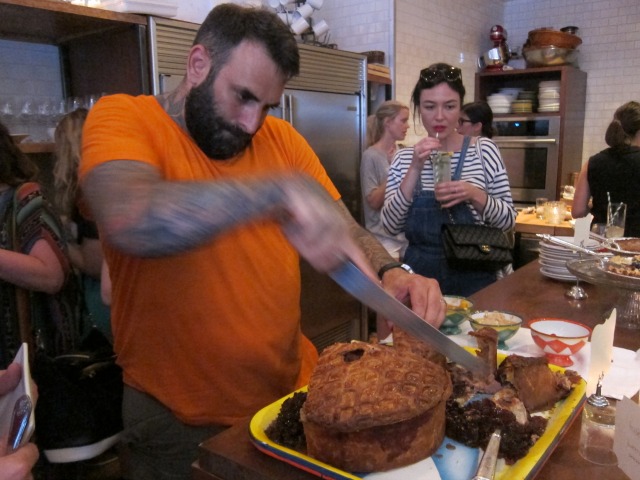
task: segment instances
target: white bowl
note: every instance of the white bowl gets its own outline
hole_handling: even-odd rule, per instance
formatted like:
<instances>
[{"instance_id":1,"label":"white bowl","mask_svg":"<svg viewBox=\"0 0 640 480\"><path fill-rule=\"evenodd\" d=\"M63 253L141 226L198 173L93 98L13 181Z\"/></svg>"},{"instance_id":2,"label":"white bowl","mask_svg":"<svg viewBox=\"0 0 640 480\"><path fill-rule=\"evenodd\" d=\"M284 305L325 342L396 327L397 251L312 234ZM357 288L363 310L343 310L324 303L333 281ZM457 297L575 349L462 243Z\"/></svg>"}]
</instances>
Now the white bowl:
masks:
<instances>
[{"instance_id":1,"label":"white bowl","mask_svg":"<svg viewBox=\"0 0 640 480\"><path fill-rule=\"evenodd\" d=\"M575 321L557 318L537 318L529 321L528 324L534 342L542 349L550 363L561 366L566 367L573 365L573 362L570 357L584 347L588 341L592 331L590 327Z\"/></svg>"}]
</instances>

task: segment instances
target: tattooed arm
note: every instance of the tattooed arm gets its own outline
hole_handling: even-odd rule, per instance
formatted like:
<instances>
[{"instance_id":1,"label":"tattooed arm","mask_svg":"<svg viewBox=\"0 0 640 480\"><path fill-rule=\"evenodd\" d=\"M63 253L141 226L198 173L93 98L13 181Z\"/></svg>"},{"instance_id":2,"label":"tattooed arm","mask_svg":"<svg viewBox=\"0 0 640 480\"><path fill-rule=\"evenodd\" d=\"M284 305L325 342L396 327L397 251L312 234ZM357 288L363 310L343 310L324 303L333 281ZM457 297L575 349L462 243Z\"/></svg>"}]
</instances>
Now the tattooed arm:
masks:
<instances>
[{"instance_id":1,"label":"tattooed arm","mask_svg":"<svg viewBox=\"0 0 640 480\"><path fill-rule=\"evenodd\" d=\"M121 160L105 163L96 167L85 176L82 186L97 223L101 226L105 241L129 255L152 257L174 254L197 247L230 228L260 218L272 218L282 223L284 232L297 250L318 270L325 271L335 267L341 259L349 258L370 274L374 274L350 233L347 223L326 191L316 181L303 175L289 174L238 181L168 182L161 178L156 169L141 162Z\"/></svg>"},{"instance_id":2,"label":"tattooed arm","mask_svg":"<svg viewBox=\"0 0 640 480\"><path fill-rule=\"evenodd\" d=\"M443 322L446 311L446 305L442 300L442 294L437 281L418 275L409 274L401 268L394 268L386 271L382 279L384 288L401 301L410 305L413 311L433 325L438 326ZM373 235L354 220L344 203L339 201L343 217L350 225L351 235L365 254L375 271L379 271L382 266L395 261Z\"/></svg>"}]
</instances>

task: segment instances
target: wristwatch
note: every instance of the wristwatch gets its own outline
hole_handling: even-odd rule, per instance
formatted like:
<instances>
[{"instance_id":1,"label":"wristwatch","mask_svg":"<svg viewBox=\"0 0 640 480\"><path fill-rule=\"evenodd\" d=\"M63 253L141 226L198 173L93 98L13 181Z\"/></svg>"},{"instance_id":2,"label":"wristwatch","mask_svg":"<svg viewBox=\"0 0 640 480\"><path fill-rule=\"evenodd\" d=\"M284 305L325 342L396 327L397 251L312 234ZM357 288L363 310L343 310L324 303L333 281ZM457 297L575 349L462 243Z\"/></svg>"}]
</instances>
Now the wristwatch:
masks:
<instances>
[{"instance_id":1,"label":"wristwatch","mask_svg":"<svg viewBox=\"0 0 640 480\"><path fill-rule=\"evenodd\" d=\"M413 274L415 273L409 265L399 262L391 262L381 267L378 273L378 275L381 280L383 276L388 270L396 268L401 268L408 272L408 273Z\"/></svg>"}]
</instances>

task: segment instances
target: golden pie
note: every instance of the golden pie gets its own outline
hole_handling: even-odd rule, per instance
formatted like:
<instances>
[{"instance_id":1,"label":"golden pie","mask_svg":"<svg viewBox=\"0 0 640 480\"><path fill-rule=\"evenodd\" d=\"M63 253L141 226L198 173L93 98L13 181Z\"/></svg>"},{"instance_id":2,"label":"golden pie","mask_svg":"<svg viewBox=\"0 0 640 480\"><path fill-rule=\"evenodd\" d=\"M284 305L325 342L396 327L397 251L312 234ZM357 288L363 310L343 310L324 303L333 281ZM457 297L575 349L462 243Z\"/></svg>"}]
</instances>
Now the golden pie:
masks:
<instances>
[{"instance_id":1,"label":"golden pie","mask_svg":"<svg viewBox=\"0 0 640 480\"><path fill-rule=\"evenodd\" d=\"M625 239L615 240L615 242L619 247L620 250L626 252L636 252L640 254L640 238L629 238Z\"/></svg>"},{"instance_id":2,"label":"golden pie","mask_svg":"<svg viewBox=\"0 0 640 480\"><path fill-rule=\"evenodd\" d=\"M630 256L621 256L615 255L606 261L606 270L613 273L627 276L640 278L640 255Z\"/></svg>"}]
</instances>

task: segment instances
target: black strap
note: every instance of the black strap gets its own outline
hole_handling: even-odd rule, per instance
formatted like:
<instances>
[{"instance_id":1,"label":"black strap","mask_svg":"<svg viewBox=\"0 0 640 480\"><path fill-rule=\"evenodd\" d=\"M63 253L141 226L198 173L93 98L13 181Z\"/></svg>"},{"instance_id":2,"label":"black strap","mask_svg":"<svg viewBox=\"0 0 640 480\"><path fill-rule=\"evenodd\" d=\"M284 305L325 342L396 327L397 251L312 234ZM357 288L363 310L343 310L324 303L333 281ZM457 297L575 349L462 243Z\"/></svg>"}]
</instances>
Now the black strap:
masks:
<instances>
[{"instance_id":1,"label":"black strap","mask_svg":"<svg viewBox=\"0 0 640 480\"><path fill-rule=\"evenodd\" d=\"M471 137L465 136L463 140L462 148L461 149L458 163L452 179L452 180L459 180L461 175L462 169L466 156L466 152L467 152Z\"/></svg>"},{"instance_id":2,"label":"black strap","mask_svg":"<svg viewBox=\"0 0 640 480\"><path fill-rule=\"evenodd\" d=\"M471 137L465 136L463 140L462 148L461 149L458 163L452 180L459 180L461 175L462 169L466 156L466 152L467 152ZM451 213L451 209L447 208L447 213L451 222L451 224L455 224L455 221Z\"/></svg>"}]
</instances>

